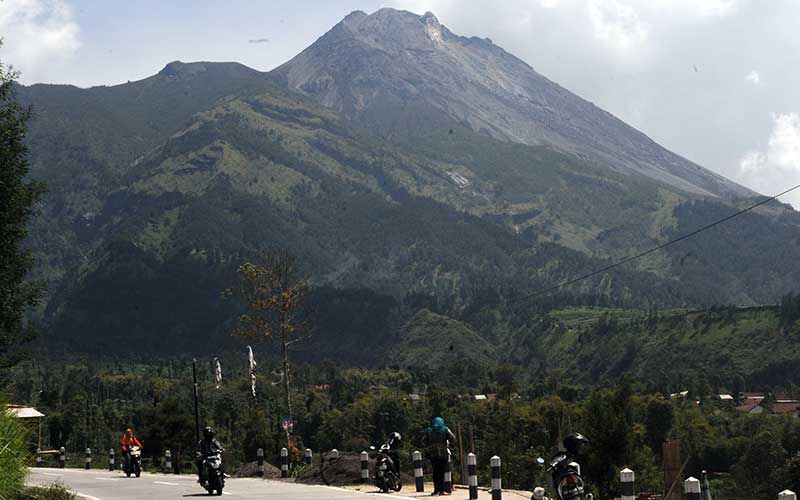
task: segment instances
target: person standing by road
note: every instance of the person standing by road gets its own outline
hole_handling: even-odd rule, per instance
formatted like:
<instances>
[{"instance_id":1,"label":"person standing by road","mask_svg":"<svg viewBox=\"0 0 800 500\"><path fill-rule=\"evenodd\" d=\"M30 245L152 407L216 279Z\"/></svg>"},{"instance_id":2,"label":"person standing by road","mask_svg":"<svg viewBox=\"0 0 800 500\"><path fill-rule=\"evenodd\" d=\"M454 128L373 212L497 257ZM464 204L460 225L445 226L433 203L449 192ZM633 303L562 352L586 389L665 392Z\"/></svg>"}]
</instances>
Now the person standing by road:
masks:
<instances>
[{"instance_id":1,"label":"person standing by road","mask_svg":"<svg viewBox=\"0 0 800 500\"><path fill-rule=\"evenodd\" d=\"M425 431L424 441L427 456L431 462L433 471L434 489L432 496L445 495L451 494L444 489L444 475L450 452L449 447L450 439L455 440L455 436L446 425L443 417L437 417L433 419L432 425Z\"/></svg>"}]
</instances>

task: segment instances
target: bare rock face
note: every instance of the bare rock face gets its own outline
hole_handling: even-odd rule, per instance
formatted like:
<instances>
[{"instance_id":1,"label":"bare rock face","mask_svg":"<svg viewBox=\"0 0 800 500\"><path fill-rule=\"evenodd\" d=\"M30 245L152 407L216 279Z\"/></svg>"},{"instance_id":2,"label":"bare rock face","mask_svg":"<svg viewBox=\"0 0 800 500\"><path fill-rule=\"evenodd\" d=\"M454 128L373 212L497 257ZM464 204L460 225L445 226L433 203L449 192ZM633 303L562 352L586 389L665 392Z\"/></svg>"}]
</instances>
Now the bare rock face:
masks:
<instances>
[{"instance_id":1,"label":"bare rock face","mask_svg":"<svg viewBox=\"0 0 800 500\"><path fill-rule=\"evenodd\" d=\"M628 173L637 173L659 180L684 191L728 198L754 195L750 190L709 171L667 150L625 123L539 74L528 65L486 39L458 36L442 25L432 13L421 15L386 8L369 15L360 11L353 12L296 57L273 71L272 75L289 88L312 97L388 139L405 138L439 127L461 125L501 140L534 145L546 145Z\"/></svg>"}]
</instances>

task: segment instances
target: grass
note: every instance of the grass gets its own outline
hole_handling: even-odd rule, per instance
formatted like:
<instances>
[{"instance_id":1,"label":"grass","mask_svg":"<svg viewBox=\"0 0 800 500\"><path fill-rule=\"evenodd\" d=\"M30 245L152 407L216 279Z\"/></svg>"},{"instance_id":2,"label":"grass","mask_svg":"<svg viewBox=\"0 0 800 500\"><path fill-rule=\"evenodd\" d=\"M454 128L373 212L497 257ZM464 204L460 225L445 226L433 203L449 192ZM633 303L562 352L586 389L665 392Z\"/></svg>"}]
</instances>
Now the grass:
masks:
<instances>
[{"instance_id":1,"label":"grass","mask_svg":"<svg viewBox=\"0 0 800 500\"><path fill-rule=\"evenodd\" d=\"M76 494L60 483L53 483L45 486L29 487L24 488L15 496L9 497L9 500L76 500Z\"/></svg>"},{"instance_id":2,"label":"grass","mask_svg":"<svg viewBox=\"0 0 800 500\"><path fill-rule=\"evenodd\" d=\"M0 411L0 500L12 499L22 491L27 473L27 466L30 455L26 448L27 440L27 433L21 422L4 411ZM0 408L5 408L4 402L0 399Z\"/></svg>"}]
</instances>

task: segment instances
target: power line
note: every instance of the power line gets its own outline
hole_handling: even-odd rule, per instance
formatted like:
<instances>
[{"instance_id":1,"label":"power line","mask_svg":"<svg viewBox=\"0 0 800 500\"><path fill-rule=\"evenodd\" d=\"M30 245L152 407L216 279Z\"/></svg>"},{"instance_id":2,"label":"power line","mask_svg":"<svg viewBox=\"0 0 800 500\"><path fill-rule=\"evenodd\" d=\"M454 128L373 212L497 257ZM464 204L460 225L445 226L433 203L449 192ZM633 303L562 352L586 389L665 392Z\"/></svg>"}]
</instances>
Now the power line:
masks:
<instances>
[{"instance_id":1,"label":"power line","mask_svg":"<svg viewBox=\"0 0 800 500\"><path fill-rule=\"evenodd\" d=\"M536 291L532 293L509 301L511 303L529 299L541 295L548 293L598 275L617 267L643 257L693 236L732 219L756 208L790 192L800 188L799 184L773 196L740 210L733 214L706 225L698 229L667 242L635 255L621 260L604 267L553 286Z\"/></svg>"}]
</instances>

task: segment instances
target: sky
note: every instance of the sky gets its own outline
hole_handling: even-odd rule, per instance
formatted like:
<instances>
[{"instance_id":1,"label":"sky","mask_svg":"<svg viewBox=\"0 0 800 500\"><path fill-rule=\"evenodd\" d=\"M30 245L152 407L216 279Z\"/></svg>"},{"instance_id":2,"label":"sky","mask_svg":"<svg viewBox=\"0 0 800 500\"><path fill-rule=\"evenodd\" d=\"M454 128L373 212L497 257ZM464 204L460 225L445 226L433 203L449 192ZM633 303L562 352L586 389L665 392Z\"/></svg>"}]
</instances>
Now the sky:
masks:
<instances>
[{"instance_id":1,"label":"sky","mask_svg":"<svg viewBox=\"0 0 800 500\"><path fill-rule=\"evenodd\" d=\"M545 76L626 121L666 147L710 169L765 194L775 194L800 182L800 0L265 0L259 1L151 0L0 0L0 34L4 39L0 60L21 72L21 83L68 83L83 87L116 84L148 77L171 61L236 61L260 70L269 70L293 57L354 9L369 12L389 6L422 14L431 10L453 33L489 38ZM800 190L781 199L800 208Z\"/></svg>"}]
</instances>

